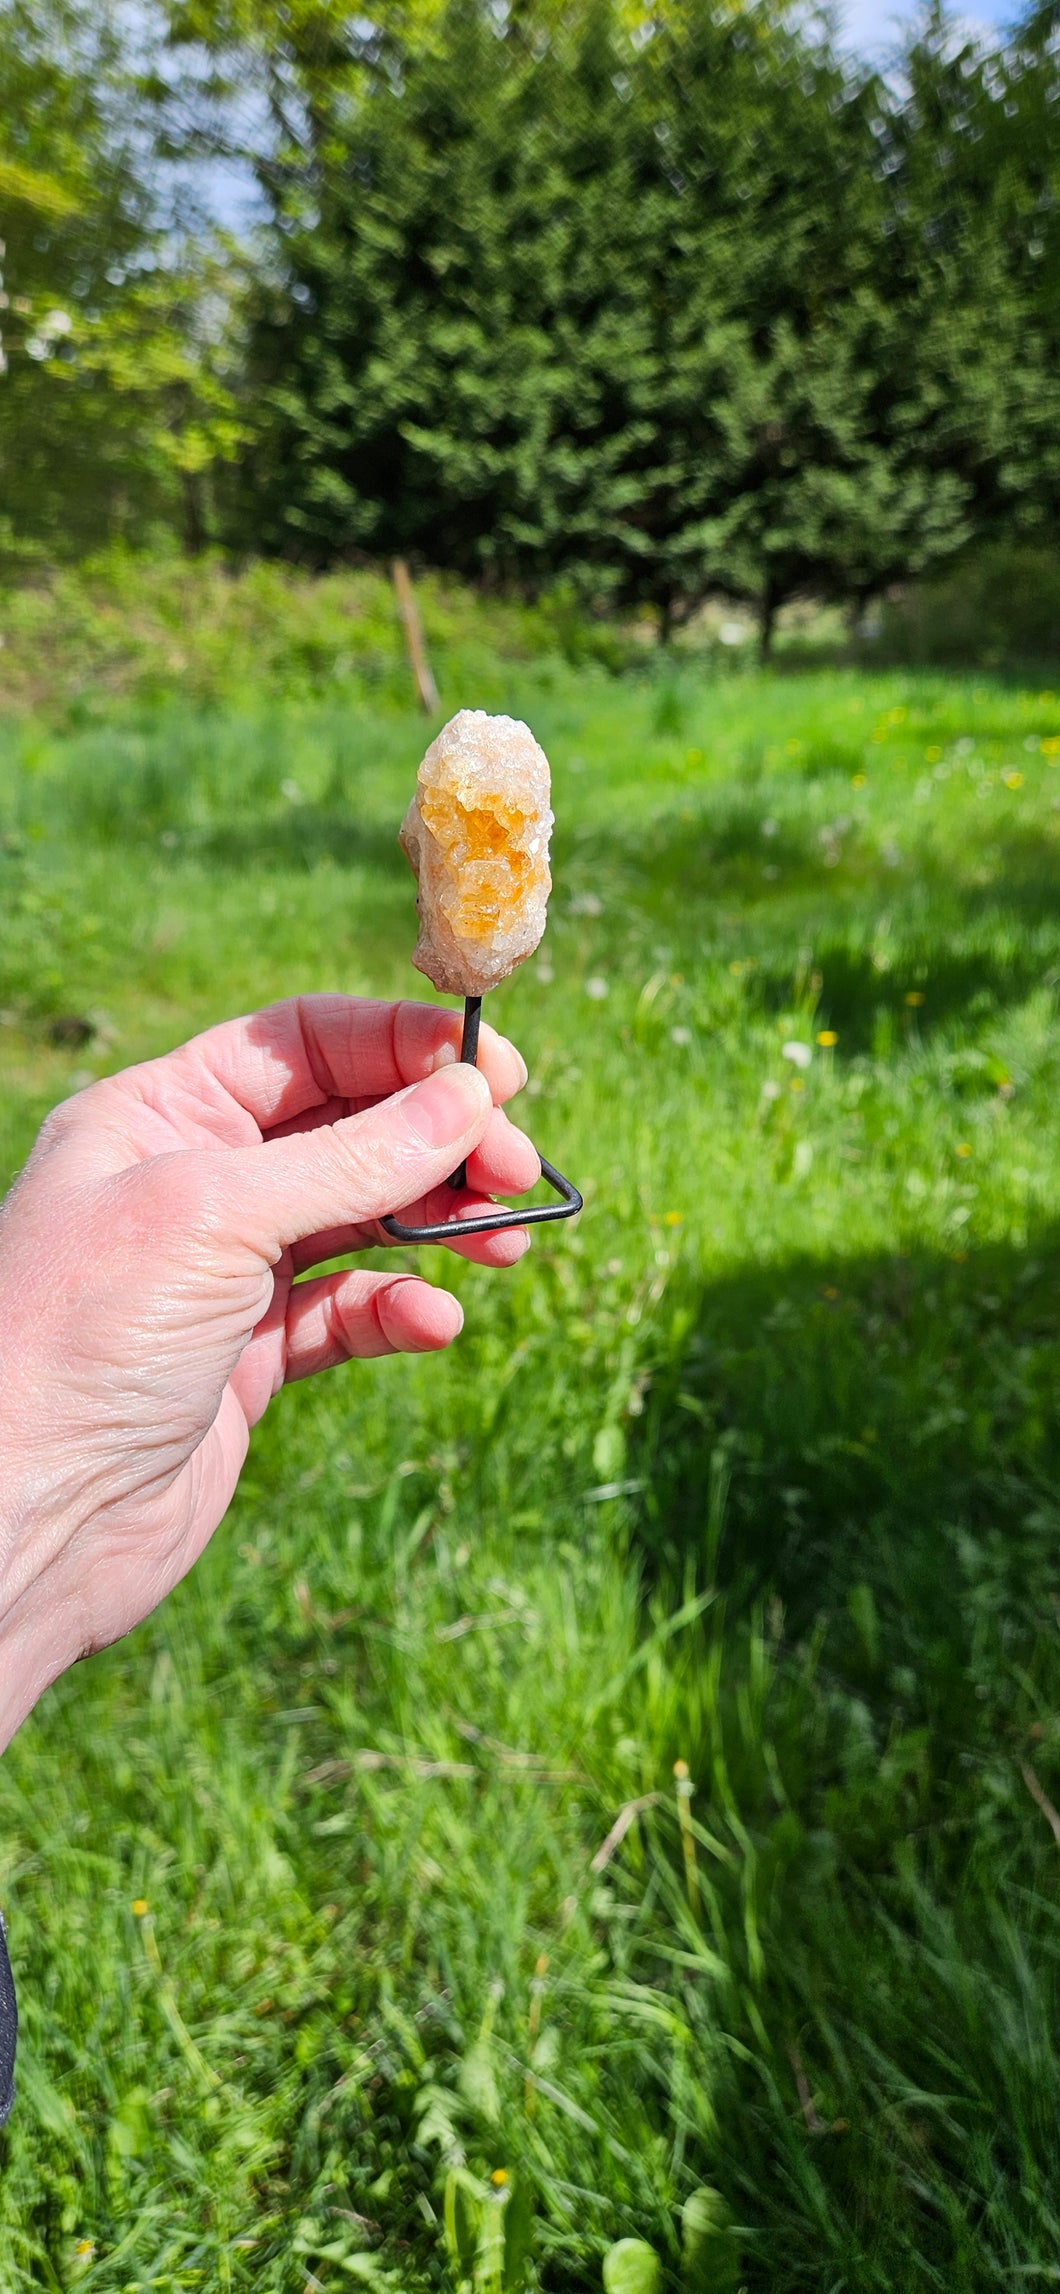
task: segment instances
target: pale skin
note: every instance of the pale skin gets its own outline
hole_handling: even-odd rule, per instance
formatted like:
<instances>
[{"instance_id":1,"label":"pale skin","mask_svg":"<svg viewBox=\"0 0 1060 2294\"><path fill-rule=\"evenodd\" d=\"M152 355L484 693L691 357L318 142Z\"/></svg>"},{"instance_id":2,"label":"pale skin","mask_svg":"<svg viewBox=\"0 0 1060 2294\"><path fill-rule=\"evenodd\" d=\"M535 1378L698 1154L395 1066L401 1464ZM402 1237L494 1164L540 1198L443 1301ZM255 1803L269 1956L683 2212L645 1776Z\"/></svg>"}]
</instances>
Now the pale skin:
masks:
<instances>
[{"instance_id":1,"label":"pale skin","mask_svg":"<svg viewBox=\"0 0 1060 2294\"><path fill-rule=\"evenodd\" d=\"M324 1261L388 1240L375 1222L394 1209L417 1221L466 1216L494 1192L522 1192L539 1176L537 1153L501 1110L527 1079L515 1047L483 1026L478 1069L458 1065L459 1015L430 1007L316 995L218 1026L170 1054L94 1084L53 1111L0 1214L0 1750L51 1682L78 1659L130 1632L190 1570L228 1509L256 1422L281 1386L352 1358L441 1349L458 1336L464 1319L457 1299L406 1270L355 1269L294 1281ZM460 1255L489 1268L512 1266L529 1245L526 1229L453 1241ZM466 1156L468 1189L457 1195L444 1182Z\"/></svg>"}]
</instances>

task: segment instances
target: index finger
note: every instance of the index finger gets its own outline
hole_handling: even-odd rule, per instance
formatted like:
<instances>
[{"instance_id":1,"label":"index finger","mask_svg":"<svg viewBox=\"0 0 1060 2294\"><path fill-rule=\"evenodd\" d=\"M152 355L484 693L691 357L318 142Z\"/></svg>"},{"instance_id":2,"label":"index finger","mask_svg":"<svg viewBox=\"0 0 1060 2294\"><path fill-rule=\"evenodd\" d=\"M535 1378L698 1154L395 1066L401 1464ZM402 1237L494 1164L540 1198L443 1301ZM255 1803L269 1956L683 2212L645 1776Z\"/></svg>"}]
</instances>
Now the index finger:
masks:
<instances>
[{"instance_id":1,"label":"index finger","mask_svg":"<svg viewBox=\"0 0 1060 2294\"><path fill-rule=\"evenodd\" d=\"M421 1080L458 1057L463 1017L458 1011L406 1001L396 1002L323 994L293 998L208 1030L168 1057L182 1066L184 1082L198 1078L207 1091L220 1089L266 1131L334 1098L380 1099ZM516 1049L488 1025L482 1025L478 1061L496 1105L511 1097L526 1081L526 1066Z\"/></svg>"}]
</instances>

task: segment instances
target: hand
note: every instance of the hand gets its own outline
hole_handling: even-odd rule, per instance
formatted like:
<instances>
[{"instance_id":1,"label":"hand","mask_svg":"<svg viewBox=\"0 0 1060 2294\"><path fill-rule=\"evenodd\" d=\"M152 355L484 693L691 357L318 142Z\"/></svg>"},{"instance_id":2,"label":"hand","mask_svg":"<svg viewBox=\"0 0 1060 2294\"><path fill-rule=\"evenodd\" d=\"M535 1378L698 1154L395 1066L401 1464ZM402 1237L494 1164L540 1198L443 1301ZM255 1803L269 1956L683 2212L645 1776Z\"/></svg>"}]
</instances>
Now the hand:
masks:
<instances>
[{"instance_id":1,"label":"hand","mask_svg":"<svg viewBox=\"0 0 1060 2294\"><path fill-rule=\"evenodd\" d=\"M294 1284L294 1277L330 1258L389 1241L376 1221L394 1209L419 1223L483 1208L483 1190L525 1190L540 1173L536 1152L499 1109L527 1078L517 1051L484 1026L478 1070L458 1064L459 1015L430 1007L321 996L299 999L215 1028L169 1055L95 1084L54 1110L0 1216L0 1748L51 1680L80 1656L110 1643L143 1618L193 1565L229 1505L255 1423L281 1385L349 1358L444 1347L463 1327L459 1302L408 1272L347 1271ZM494 1268L513 1263L529 1245L526 1230L453 1241L461 1255ZM444 1181L468 1157L468 1192L455 1194Z\"/></svg>"}]
</instances>

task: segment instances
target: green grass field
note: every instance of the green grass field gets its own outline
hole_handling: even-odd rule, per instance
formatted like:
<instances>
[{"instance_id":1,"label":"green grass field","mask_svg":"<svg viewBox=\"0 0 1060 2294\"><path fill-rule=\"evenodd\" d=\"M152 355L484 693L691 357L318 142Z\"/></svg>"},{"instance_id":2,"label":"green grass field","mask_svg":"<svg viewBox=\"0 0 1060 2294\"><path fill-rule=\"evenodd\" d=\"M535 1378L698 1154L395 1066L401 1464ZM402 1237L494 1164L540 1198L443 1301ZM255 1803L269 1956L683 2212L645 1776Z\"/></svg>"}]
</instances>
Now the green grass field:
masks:
<instances>
[{"instance_id":1,"label":"green grass field","mask_svg":"<svg viewBox=\"0 0 1060 2294\"><path fill-rule=\"evenodd\" d=\"M1060 1296L1060 700L1000 683L846 674L711 679L692 664L625 677L454 644L443 673L446 708L483 702L525 714L552 756L558 822L553 913L544 950L493 1002L531 1064L526 1125L587 1195L578 1229L550 1229L506 1279L459 1267L467 1330L450 1357L359 1366L283 1397L255 1439L240 1498L198 1573L151 1623L54 1690L0 1767L0 1872L25 2025L19 2107L0 2148L0 2287L103 2290L596 2289L616 2241L645 2241L608 2264L612 2294L1020 2288L1060 2280ZM413 889L394 840L424 735L394 690L351 670L312 689L189 702L133 691L8 720L0 735L2 1176L13 1174L46 1107L82 1080L170 1044L215 1018L297 989L412 993Z\"/></svg>"}]
</instances>

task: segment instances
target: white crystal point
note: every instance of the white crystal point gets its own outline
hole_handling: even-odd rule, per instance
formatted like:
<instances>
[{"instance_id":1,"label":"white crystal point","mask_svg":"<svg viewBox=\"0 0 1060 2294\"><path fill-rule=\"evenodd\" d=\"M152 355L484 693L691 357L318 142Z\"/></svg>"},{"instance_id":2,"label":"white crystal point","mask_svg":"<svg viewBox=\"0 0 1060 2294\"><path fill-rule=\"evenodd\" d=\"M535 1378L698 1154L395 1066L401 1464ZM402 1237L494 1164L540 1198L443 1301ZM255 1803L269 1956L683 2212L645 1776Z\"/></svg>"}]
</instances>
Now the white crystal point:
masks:
<instances>
[{"instance_id":1,"label":"white crystal point","mask_svg":"<svg viewBox=\"0 0 1060 2294\"><path fill-rule=\"evenodd\" d=\"M400 830L400 841L417 877L420 933L412 961L442 992L467 996L482 994L505 978L537 948L544 931L550 890L549 839L553 824L548 760L524 722L465 709L452 718L431 744L418 770L416 792Z\"/></svg>"}]
</instances>

